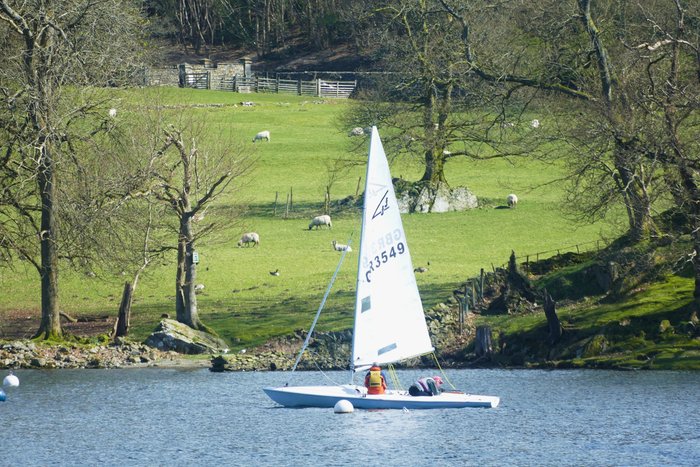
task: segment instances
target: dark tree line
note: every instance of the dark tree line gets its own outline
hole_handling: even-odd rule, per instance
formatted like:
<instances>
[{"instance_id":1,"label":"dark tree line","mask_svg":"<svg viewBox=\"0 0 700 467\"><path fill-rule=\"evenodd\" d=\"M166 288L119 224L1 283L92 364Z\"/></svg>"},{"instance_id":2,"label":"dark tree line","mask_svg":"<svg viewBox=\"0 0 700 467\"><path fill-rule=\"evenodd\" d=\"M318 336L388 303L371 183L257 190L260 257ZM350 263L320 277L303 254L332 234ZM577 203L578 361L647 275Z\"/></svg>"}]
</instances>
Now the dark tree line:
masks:
<instances>
[{"instance_id":1,"label":"dark tree line","mask_svg":"<svg viewBox=\"0 0 700 467\"><path fill-rule=\"evenodd\" d=\"M338 41L345 41L351 36L356 26L351 15L355 1L327 0L149 0L144 3L151 20L151 29L156 34L175 40L185 48L199 54L207 54L213 46L237 47L256 51L260 57L276 51L299 45L317 50L325 49Z\"/></svg>"}]
</instances>

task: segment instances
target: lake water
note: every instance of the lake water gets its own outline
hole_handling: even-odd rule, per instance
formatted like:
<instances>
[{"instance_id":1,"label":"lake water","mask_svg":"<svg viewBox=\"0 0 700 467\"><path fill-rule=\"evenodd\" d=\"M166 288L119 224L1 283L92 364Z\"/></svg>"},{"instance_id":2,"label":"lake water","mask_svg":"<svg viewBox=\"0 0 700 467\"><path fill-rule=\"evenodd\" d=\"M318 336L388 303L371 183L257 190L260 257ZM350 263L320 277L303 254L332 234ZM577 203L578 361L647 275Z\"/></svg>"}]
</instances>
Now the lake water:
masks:
<instances>
[{"instance_id":1,"label":"lake water","mask_svg":"<svg viewBox=\"0 0 700 467\"><path fill-rule=\"evenodd\" d=\"M5 389L8 401L0 402L0 466L96 465L181 466L203 465L340 466L350 465L455 466L467 465L700 466L700 373L662 372L455 370L446 372L452 384L467 392L500 396L503 400L497 409L481 409L356 411L350 414L335 414L332 409L288 409L277 406L260 390L265 385L302 384L325 384L325 377L347 384L349 373L212 373L207 370L145 369L101 370L17 371L21 387ZM414 370L398 372L405 385L422 374Z\"/></svg>"}]
</instances>

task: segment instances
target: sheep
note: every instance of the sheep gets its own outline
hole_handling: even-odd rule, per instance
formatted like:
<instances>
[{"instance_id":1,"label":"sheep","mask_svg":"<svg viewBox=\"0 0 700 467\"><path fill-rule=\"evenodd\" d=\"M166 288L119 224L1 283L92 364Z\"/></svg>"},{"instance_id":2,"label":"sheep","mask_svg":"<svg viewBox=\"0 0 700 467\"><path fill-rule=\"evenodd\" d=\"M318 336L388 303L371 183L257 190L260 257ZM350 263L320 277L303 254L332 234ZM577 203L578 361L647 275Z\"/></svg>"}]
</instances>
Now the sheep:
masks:
<instances>
[{"instance_id":1,"label":"sheep","mask_svg":"<svg viewBox=\"0 0 700 467\"><path fill-rule=\"evenodd\" d=\"M332 227L331 217L328 215L321 215L313 218L309 224L308 229L309 231L314 227L318 228L324 225L331 229Z\"/></svg>"},{"instance_id":2,"label":"sheep","mask_svg":"<svg viewBox=\"0 0 700 467\"><path fill-rule=\"evenodd\" d=\"M333 248L337 251L347 251L351 253L352 249L350 245L340 244L335 240L332 241Z\"/></svg>"},{"instance_id":3,"label":"sheep","mask_svg":"<svg viewBox=\"0 0 700 467\"><path fill-rule=\"evenodd\" d=\"M117 109L115 108L111 108L108 113L111 118L116 118L117 114Z\"/></svg>"},{"instance_id":4,"label":"sheep","mask_svg":"<svg viewBox=\"0 0 700 467\"><path fill-rule=\"evenodd\" d=\"M350 136L363 136L365 133L364 129L360 127L356 127L352 129L350 133Z\"/></svg>"},{"instance_id":5,"label":"sheep","mask_svg":"<svg viewBox=\"0 0 700 467\"><path fill-rule=\"evenodd\" d=\"M533 119L531 122L530 126L535 129L540 127L540 121L537 119Z\"/></svg>"},{"instance_id":6,"label":"sheep","mask_svg":"<svg viewBox=\"0 0 700 467\"><path fill-rule=\"evenodd\" d=\"M255 232L250 232L242 235L241 239L238 242L238 248L245 244L247 247L251 243L253 243L253 247L258 246L260 242L259 234Z\"/></svg>"},{"instance_id":7,"label":"sheep","mask_svg":"<svg viewBox=\"0 0 700 467\"><path fill-rule=\"evenodd\" d=\"M269 142L270 140L270 132L269 130L265 130L257 133L253 139L253 142L260 141L264 139Z\"/></svg>"},{"instance_id":8,"label":"sheep","mask_svg":"<svg viewBox=\"0 0 700 467\"><path fill-rule=\"evenodd\" d=\"M507 197L507 204L509 208L515 208L518 202L518 197L514 194L509 194Z\"/></svg>"}]
</instances>

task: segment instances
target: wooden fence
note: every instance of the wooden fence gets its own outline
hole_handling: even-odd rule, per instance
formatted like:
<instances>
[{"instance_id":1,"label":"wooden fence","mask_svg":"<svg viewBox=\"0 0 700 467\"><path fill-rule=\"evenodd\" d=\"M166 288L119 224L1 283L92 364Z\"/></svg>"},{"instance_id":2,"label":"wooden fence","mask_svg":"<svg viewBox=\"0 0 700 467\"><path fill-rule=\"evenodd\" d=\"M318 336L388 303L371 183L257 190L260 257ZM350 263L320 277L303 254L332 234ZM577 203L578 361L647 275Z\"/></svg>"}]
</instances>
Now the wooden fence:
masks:
<instances>
[{"instance_id":1,"label":"wooden fence","mask_svg":"<svg viewBox=\"0 0 700 467\"><path fill-rule=\"evenodd\" d=\"M348 98L354 91L357 85L357 81L334 81L319 79L309 81L259 77L245 77L235 76L213 81L210 73L187 73L184 77L184 86L200 89L209 89L224 90L242 93L264 92L281 93L327 98Z\"/></svg>"}]
</instances>

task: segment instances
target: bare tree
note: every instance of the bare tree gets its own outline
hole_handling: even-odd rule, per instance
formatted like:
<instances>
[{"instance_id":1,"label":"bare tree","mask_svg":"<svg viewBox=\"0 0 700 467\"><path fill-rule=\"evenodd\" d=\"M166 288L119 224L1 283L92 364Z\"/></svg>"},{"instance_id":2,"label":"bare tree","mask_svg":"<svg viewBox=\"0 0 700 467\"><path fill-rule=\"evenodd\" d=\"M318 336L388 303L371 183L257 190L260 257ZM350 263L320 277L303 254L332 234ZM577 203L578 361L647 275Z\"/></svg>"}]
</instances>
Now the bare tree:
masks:
<instances>
[{"instance_id":1,"label":"bare tree","mask_svg":"<svg viewBox=\"0 0 700 467\"><path fill-rule=\"evenodd\" d=\"M177 266L175 290L176 294L176 312L177 320L195 329L209 331L199 318L195 291L196 271L196 242L215 228L214 222L205 222L205 214L209 206L227 190L232 182L243 176L250 168L250 159L239 153L231 155L230 150L217 153L200 149L194 137L186 141L183 130L170 125L163 129L162 148L152 155L152 174L154 178L150 191L177 220Z\"/></svg>"},{"instance_id":2,"label":"bare tree","mask_svg":"<svg viewBox=\"0 0 700 467\"><path fill-rule=\"evenodd\" d=\"M495 20L481 21L467 7L450 0L439 0L443 7L462 28L461 38L463 54L473 73L484 81L505 83L513 90L528 90L539 93L542 102L553 104L554 114L567 123L559 126L566 132L562 139L571 145L578 160L570 178L574 182L572 196L577 202L571 205L587 207L589 216L603 214L615 200L621 200L627 209L630 237L634 242L647 238L655 232L652 216L654 169L647 157L645 142L638 137L643 134L645 120L636 105L640 73L636 57L623 41L643 29L644 19L634 4L627 2L580 0L573 2L549 1L525 4L518 2L504 2L493 8ZM499 42L492 39L494 34L511 39ZM612 27L600 28L599 20ZM512 92L511 97L522 96L522 92Z\"/></svg>"},{"instance_id":3,"label":"bare tree","mask_svg":"<svg viewBox=\"0 0 700 467\"><path fill-rule=\"evenodd\" d=\"M395 154L413 155L421 161L424 171L418 184L432 190L448 183L444 169L450 160L466 157L475 160L533 154L537 142L532 133L514 127L511 118L516 119L523 107L523 103L511 102L509 108L503 107L509 90L499 82L480 79L465 58L462 43L462 28L437 0L410 2L398 0L374 11L386 20L379 53L386 74L374 79L373 86L349 118L355 127L371 124L393 129L393 137L384 139Z\"/></svg>"},{"instance_id":4,"label":"bare tree","mask_svg":"<svg viewBox=\"0 0 700 467\"><path fill-rule=\"evenodd\" d=\"M17 2L9 0L0 0L0 24L5 34L0 69L0 115L5 133L2 142L2 191L3 245L31 263L37 269L41 282L41 298L42 318L36 337L50 338L62 336L58 302L58 274L60 257L69 257L73 254L65 240L69 239L61 229L64 224L57 209L68 200L64 182L65 175L72 172L76 179L83 175L82 156L91 150L90 142L111 128L106 111L108 97L102 89L93 85L119 85L129 79L134 64L138 63L135 41L139 36L139 14L135 4L128 1L101 2L81 1L56 1L49 5L42 1Z\"/></svg>"}]
</instances>

